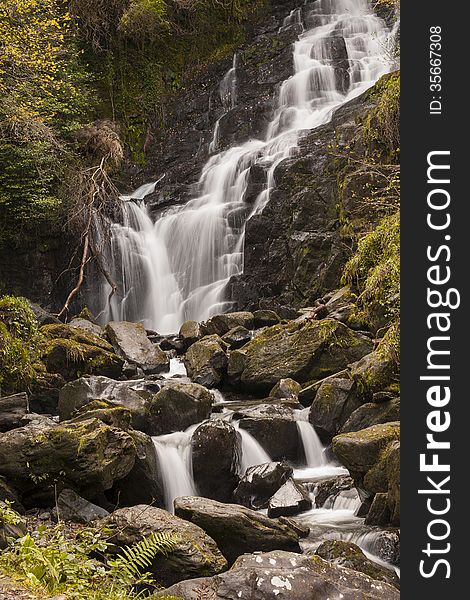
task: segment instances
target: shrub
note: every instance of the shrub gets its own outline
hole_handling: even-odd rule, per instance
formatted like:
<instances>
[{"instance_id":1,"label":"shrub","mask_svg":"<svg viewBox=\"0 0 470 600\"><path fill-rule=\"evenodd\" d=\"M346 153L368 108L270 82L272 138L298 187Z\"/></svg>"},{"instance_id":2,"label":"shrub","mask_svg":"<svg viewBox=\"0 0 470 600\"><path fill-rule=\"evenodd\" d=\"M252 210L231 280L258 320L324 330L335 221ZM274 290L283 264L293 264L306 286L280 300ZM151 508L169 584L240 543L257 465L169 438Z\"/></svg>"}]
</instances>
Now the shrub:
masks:
<instances>
[{"instance_id":1,"label":"shrub","mask_svg":"<svg viewBox=\"0 0 470 600\"><path fill-rule=\"evenodd\" d=\"M124 548L122 554L113 559L105 558L110 545L107 541L111 531L85 528L72 531L66 529L62 522L52 528L42 525L36 530L13 542L0 556L0 568L5 572L21 580L32 589L49 595L64 594L69 598L80 600L131 600L141 596L134 591L137 586L145 585L155 587L154 579L145 571L158 554L168 555L174 548L179 538L174 534L163 533L159 534L154 533L133 546Z\"/></svg>"},{"instance_id":2,"label":"shrub","mask_svg":"<svg viewBox=\"0 0 470 600\"><path fill-rule=\"evenodd\" d=\"M18 391L28 387L33 382L35 375L34 364L38 357L40 344L42 339L36 319L26 299L3 295L0 299L0 386L6 393Z\"/></svg>"},{"instance_id":3,"label":"shrub","mask_svg":"<svg viewBox=\"0 0 470 600\"><path fill-rule=\"evenodd\" d=\"M386 323L391 323L398 318L400 306L400 224L399 213L398 212L384 218L375 230L362 237L359 241L357 250L345 266L343 277L343 282L351 285L359 292L358 305L366 322L373 328Z\"/></svg>"}]
</instances>

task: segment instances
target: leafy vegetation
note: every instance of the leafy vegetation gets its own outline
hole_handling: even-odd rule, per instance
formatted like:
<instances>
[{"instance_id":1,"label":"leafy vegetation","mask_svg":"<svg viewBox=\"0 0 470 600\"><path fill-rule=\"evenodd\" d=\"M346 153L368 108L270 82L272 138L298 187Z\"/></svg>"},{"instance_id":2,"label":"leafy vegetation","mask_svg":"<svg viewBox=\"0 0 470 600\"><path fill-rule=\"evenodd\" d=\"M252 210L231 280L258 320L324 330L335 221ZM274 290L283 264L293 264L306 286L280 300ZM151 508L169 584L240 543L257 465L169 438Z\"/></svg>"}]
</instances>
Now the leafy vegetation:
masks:
<instances>
[{"instance_id":1,"label":"leafy vegetation","mask_svg":"<svg viewBox=\"0 0 470 600\"><path fill-rule=\"evenodd\" d=\"M26 388L32 383L35 375L34 363L38 359L42 338L37 321L26 299L3 295L0 299L0 391L5 392L10 392Z\"/></svg>"},{"instance_id":2,"label":"leafy vegetation","mask_svg":"<svg viewBox=\"0 0 470 600\"><path fill-rule=\"evenodd\" d=\"M158 554L169 555L180 539L174 534L162 533L154 533L131 547L122 548L122 554L109 558L111 530L84 528L73 530L67 529L62 522L55 526L41 525L31 532L11 543L9 547L0 554L0 569L37 592L49 595L63 594L68 598L79 600L130 600L143 596L143 590L151 590L158 587L153 577L146 571ZM9 519L14 511L7 506ZM151 593L147 592L146 597L151 597Z\"/></svg>"}]
</instances>

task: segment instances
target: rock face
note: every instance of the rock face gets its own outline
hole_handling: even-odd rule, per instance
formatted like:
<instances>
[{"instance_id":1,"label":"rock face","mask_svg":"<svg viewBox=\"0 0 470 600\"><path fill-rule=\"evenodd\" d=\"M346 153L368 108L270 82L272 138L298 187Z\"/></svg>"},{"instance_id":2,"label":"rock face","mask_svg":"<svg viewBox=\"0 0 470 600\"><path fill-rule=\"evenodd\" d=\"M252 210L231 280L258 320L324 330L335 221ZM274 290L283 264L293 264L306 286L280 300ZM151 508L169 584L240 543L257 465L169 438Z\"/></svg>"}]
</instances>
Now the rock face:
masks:
<instances>
[{"instance_id":1,"label":"rock face","mask_svg":"<svg viewBox=\"0 0 470 600\"><path fill-rule=\"evenodd\" d=\"M227 346L218 335L210 335L191 345L184 358L184 362L188 375L194 382L209 388L217 387L221 382L225 375L228 362L226 352Z\"/></svg>"},{"instance_id":2,"label":"rock face","mask_svg":"<svg viewBox=\"0 0 470 600\"><path fill-rule=\"evenodd\" d=\"M111 488L114 482L126 476L134 466L136 450L133 440L126 432L110 427L95 419L91 419L78 423L66 423L61 425L33 424L0 435L0 471L22 496L22 500L25 505L38 505L51 502L54 497L54 486L56 482L59 489L69 487L88 499L94 499L102 492Z\"/></svg>"},{"instance_id":3,"label":"rock face","mask_svg":"<svg viewBox=\"0 0 470 600\"><path fill-rule=\"evenodd\" d=\"M88 320L83 318L78 317L71 320L69 324L71 327L75 327L99 337L103 337L104 333L103 329L98 325Z\"/></svg>"},{"instance_id":4,"label":"rock face","mask_svg":"<svg viewBox=\"0 0 470 600\"><path fill-rule=\"evenodd\" d=\"M44 343L41 358L46 368L48 373L59 375L66 381L74 380L80 375L100 375L116 379L120 377L124 361L121 357L114 353L113 347L103 339L81 329L62 324L50 324L42 327L41 331L46 339Z\"/></svg>"},{"instance_id":5,"label":"rock face","mask_svg":"<svg viewBox=\"0 0 470 600\"><path fill-rule=\"evenodd\" d=\"M298 395L302 389L300 384L295 381L291 379L281 379L273 388L270 392L269 396L273 398L284 399L282 398L293 399L298 399Z\"/></svg>"},{"instance_id":6,"label":"rock face","mask_svg":"<svg viewBox=\"0 0 470 600\"><path fill-rule=\"evenodd\" d=\"M309 412L309 420L313 425L319 436L324 443L329 443L333 437L337 434L346 421L354 411L360 407L361 401L353 380L349 379L336 378L325 382L319 387Z\"/></svg>"},{"instance_id":7,"label":"rock face","mask_svg":"<svg viewBox=\"0 0 470 600\"><path fill-rule=\"evenodd\" d=\"M178 431L183 431L192 425L203 421L210 416L213 399L211 393L203 386L193 383L173 383L166 386L156 394L148 404L147 421L147 431L152 435L156 436Z\"/></svg>"},{"instance_id":8,"label":"rock face","mask_svg":"<svg viewBox=\"0 0 470 600\"><path fill-rule=\"evenodd\" d=\"M371 401L374 394L382 391L397 380L396 364L389 358L377 351L374 351L364 357L356 363L351 366L351 376L358 384L363 391L365 401Z\"/></svg>"},{"instance_id":9,"label":"rock face","mask_svg":"<svg viewBox=\"0 0 470 600\"><path fill-rule=\"evenodd\" d=\"M255 407L237 411L236 418L240 418L240 427L250 433L260 444L274 461L290 460L295 463L299 462L303 457L303 449L299 436L293 410L285 406L270 404L262 404Z\"/></svg>"},{"instance_id":10,"label":"rock face","mask_svg":"<svg viewBox=\"0 0 470 600\"><path fill-rule=\"evenodd\" d=\"M400 422L392 422L373 426L358 432L340 434L333 439L333 449L337 457L350 471L355 481L356 487L369 497L375 496L368 519L368 524L386 524L389 518L392 525L398 525L400 517L400 448L399 440L400 432Z\"/></svg>"},{"instance_id":11,"label":"rock face","mask_svg":"<svg viewBox=\"0 0 470 600\"><path fill-rule=\"evenodd\" d=\"M357 473L367 473L379 461L381 453L391 442L399 439L400 429L400 425L397 421L380 425L376 425L361 431L343 434L336 436L333 440L333 450L342 464L352 472Z\"/></svg>"},{"instance_id":12,"label":"rock face","mask_svg":"<svg viewBox=\"0 0 470 600\"><path fill-rule=\"evenodd\" d=\"M96 520L106 517L109 513L104 509L80 497L73 490L65 489L58 495L57 506L57 516L62 520L78 523L88 524Z\"/></svg>"},{"instance_id":13,"label":"rock face","mask_svg":"<svg viewBox=\"0 0 470 600\"><path fill-rule=\"evenodd\" d=\"M242 349L231 353L228 368L228 381L235 385L239 384L245 390L257 392L268 392L281 379L291 378L300 383L316 379L320 379L337 372L371 351L373 346L370 339L351 330L338 321L325 319L321 321L311 321L291 322L286 325L277 325L264 330Z\"/></svg>"},{"instance_id":14,"label":"rock face","mask_svg":"<svg viewBox=\"0 0 470 600\"><path fill-rule=\"evenodd\" d=\"M252 336L249 330L242 326L237 326L230 330L224 335L222 336L222 340L232 349L237 349L242 347L251 340Z\"/></svg>"},{"instance_id":15,"label":"rock face","mask_svg":"<svg viewBox=\"0 0 470 600\"><path fill-rule=\"evenodd\" d=\"M183 497L175 500L175 513L182 518L200 526L216 543L231 565L241 555L250 552L280 549L300 552L297 533L289 525L270 519L259 513L238 505L230 504L224 504L204 498L190 497Z\"/></svg>"},{"instance_id":16,"label":"rock face","mask_svg":"<svg viewBox=\"0 0 470 600\"><path fill-rule=\"evenodd\" d=\"M382 581L395 587L399 588L399 579L393 570L381 566L366 557L360 548L353 543L336 540L329 540L322 543L316 552L316 555L331 563L361 572L375 580Z\"/></svg>"},{"instance_id":17,"label":"rock face","mask_svg":"<svg viewBox=\"0 0 470 600\"><path fill-rule=\"evenodd\" d=\"M203 594L204 600L237 600L241 598L291 600L326 600L336 598L347 600L399 600L400 594L396 588L384 582L379 582L365 574L332 564L317 556L313 557L282 551L275 551L261 554L250 554L240 557L229 571L209 579L201 579L183 582L156 594L161 598L170 595L187 600L198 600Z\"/></svg>"},{"instance_id":18,"label":"rock face","mask_svg":"<svg viewBox=\"0 0 470 600\"><path fill-rule=\"evenodd\" d=\"M0 398L0 433L19 427L23 424L22 421L29 409L28 397L26 393L20 393L13 395Z\"/></svg>"},{"instance_id":19,"label":"rock face","mask_svg":"<svg viewBox=\"0 0 470 600\"><path fill-rule=\"evenodd\" d=\"M140 323L120 322L110 322L106 328L106 332L114 347L117 353L124 358L130 363L138 366L147 374L152 374L164 372L169 370L169 359L159 346L151 343L147 336L144 326Z\"/></svg>"},{"instance_id":20,"label":"rock face","mask_svg":"<svg viewBox=\"0 0 470 600\"><path fill-rule=\"evenodd\" d=\"M223 502L231 499L234 490L238 483L238 474L240 462L241 450L240 436L232 425L222 420L211 420L200 425L194 433L191 442L193 474L196 485L201 495Z\"/></svg>"},{"instance_id":21,"label":"rock face","mask_svg":"<svg viewBox=\"0 0 470 600\"><path fill-rule=\"evenodd\" d=\"M278 324L280 321L280 317L274 311L268 310L264 310L260 309L253 313L254 319L254 325L256 329L264 327L269 327Z\"/></svg>"},{"instance_id":22,"label":"rock face","mask_svg":"<svg viewBox=\"0 0 470 600\"><path fill-rule=\"evenodd\" d=\"M201 325L195 321L185 321L181 327L179 333L180 339L182 340L184 349L187 350L192 344L196 342L204 336Z\"/></svg>"},{"instance_id":23,"label":"rock face","mask_svg":"<svg viewBox=\"0 0 470 600\"><path fill-rule=\"evenodd\" d=\"M237 502L248 508L257 510L267 507L269 500L293 474L293 470L291 466L284 462L272 462L267 464L258 465L248 468L239 483L234 493L234 498Z\"/></svg>"},{"instance_id":24,"label":"rock face","mask_svg":"<svg viewBox=\"0 0 470 600\"><path fill-rule=\"evenodd\" d=\"M217 547L215 542L198 526L171 514L161 509L146 505L139 505L128 508L119 509L101 521L101 525L115 527L116 532L111 540L119 546L132 545L145 538L153 532L165 532L176 534L180 539L175 549L167 556L159 556L154 560L151 568L161 583L167 586L184 579L214 575L226 569L227 562Z\"/></svg>"},{"instance_id":25,"label":"rock face","mask_svg":"<svg viewBox=\"0 0 470 600\"><path fill-rule=\"evenodd\" d=\"M273 496L269 501L268 508L268 516L272 518L283 516L293 516L312 508L312 501L306 489L300 484L296 483L293 479L289 479Z\"/></svg>"},{"instance_id":26,"label":"rock face","mask_svg":"<svg viewBox=\"0 0 470 600\"><path fill-rule=\"evenodd\" d=\"M400 420L400 399L394 399L379 404L375 403L367 403L361 406L353 412L341 428L339 433L347 433L360 430L383 423Z\"/></svg>"},{"instance_id":27,"label":"rock face","mask_svg":"<svg viewBox=\"0 0 470 600\"><path fill-rule=\"evenodd\" d=\"M215 334L221 336L223 336L236 327L242 327L248 330L254 329L254 315L250 312L235 312L233 313L229 313L217 315L214 316L204 323L204 329L208 335Z\"/></svg>"},{"instance_id":28,"label":"rock face","mask_svg":"<svg viewBox=\"0 0 470 600\"><path fill-rule=\"evenodd\" d=\"M71 419L79 411L95 400L103 400L111 406L126 408L131 413L131 424L136 429L146 431L148 423L147 410L151 394L144 389L138 389L138 384L134 382L120 382L104 377L86 377L73 381L66 385L60 390L58 407L60 419L65 420Z\"/></svg>"},{"instance_id":29,"label":"rock face","mask_svg":"<svg viewBox=\"0 0 470 600\"><path fill-rule=\"evenodd\" d=\"M147 435L139 431L131 431L128 432L134 442L136 450L136 459L133 467L125 477L115 482L111 490L106 493L107 498L112 502L114 506L118 505L123 506L133 506L139 504L144 504L164 506L164 493L160 473L160 469L153 440Z\"/></svg>"}]
</instances>

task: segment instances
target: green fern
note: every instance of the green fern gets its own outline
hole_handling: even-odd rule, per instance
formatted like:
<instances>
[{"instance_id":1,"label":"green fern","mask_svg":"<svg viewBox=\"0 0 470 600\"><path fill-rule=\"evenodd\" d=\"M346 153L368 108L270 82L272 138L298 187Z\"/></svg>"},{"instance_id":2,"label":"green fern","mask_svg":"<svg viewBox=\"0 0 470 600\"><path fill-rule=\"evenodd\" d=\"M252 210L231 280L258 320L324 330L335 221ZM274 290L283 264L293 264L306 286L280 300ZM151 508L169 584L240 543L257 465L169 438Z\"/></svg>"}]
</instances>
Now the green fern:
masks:
<instances>
[{"instance_id":1,"label":"green fern","mask_svg":"<svg viewBox=\"0 0 470 600\"><path fill-rule=\"evenodd\" d=\"M129 582L142 580L144 571L149 568L157 555L161 554L166 556L174 550L180 539L176 534L168 532L163 532L159 533L153 532L152 534L132 546L127 546L122 549L122 554L112 560L107 562L116 576Z\"/></svg>"}]
</instances>

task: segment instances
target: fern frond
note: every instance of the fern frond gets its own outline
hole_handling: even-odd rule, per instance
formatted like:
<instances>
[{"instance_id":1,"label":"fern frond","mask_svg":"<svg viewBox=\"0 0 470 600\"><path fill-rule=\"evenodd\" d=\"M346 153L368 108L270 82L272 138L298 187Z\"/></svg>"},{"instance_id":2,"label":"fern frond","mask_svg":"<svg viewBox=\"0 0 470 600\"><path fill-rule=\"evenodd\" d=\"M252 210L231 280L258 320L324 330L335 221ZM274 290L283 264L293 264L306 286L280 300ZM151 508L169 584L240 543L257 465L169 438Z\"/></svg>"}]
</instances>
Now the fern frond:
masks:
<instances>
[{"instance_id":1,"label":"fern frond","mask_svg":"<svg viewBox=\"0 0 470 600\"><path fill-rule=\"evenodd\" d=\"M122 554L109 563L113 570L130 580L140 579L143 574L143 570L150 567L156 556L160 554L166 556L174 550L180 539L176 534L168 532L163 532L159 533L153 532L152 534L132 546L127 546L122 549Z\"/></svg>"}]
</instances>

